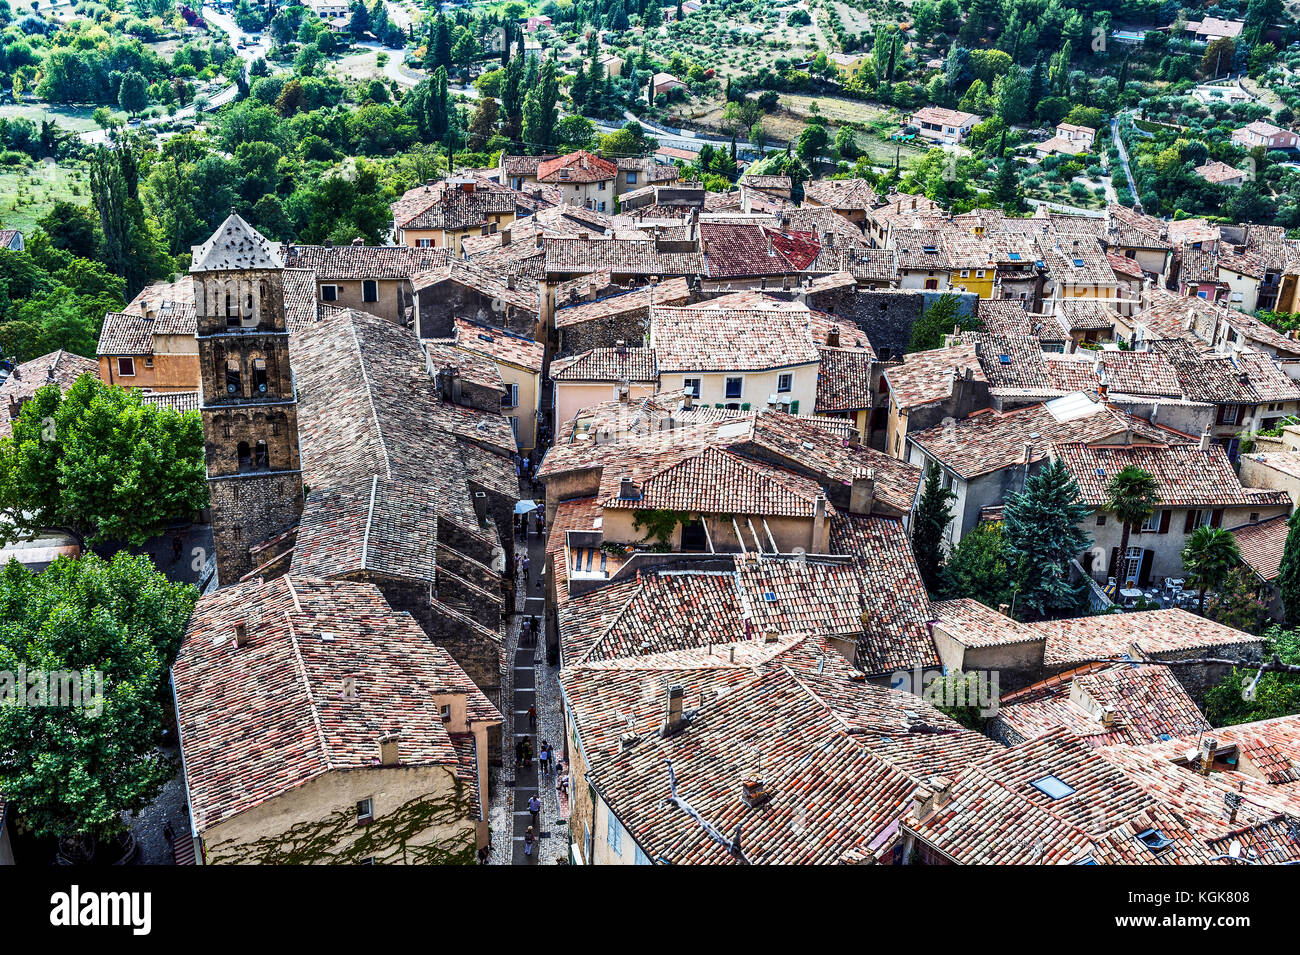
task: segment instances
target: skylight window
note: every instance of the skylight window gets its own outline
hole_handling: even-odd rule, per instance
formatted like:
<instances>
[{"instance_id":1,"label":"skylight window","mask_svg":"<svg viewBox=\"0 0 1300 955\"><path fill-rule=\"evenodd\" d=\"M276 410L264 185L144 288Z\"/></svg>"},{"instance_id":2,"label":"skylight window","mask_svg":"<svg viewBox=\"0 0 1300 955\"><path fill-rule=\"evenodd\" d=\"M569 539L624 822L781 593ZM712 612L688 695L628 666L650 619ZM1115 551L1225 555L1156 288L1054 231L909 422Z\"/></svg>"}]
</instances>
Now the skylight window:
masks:
<instances>
[{"instance_id":1,"label":"skylight window","mask_svg":"<svg viewBox=\"0 0 1300 955\"><path fill-rule=\"evenodd\" d=\"M766 591L764 594L764 599L768 602L775 602L777 598L775 592L771 591Z\"/></svg>"},{"instance_id":2,"label":"skylight window","mask_svg":"<svg viewBox=\"0 0 1300 955\"><path fill-rule=\"evenodd\" d=\"M1011 261L1020 261L1021 257L1020 253L1016 252L1012 252L1008 254Z\"/></svg>"},{"instance_id":3,"label":"skylight window","mask_svg":"<svg viewBox=\"0 0 1300 955\"><path fill-rule=\"evenodd\" d=\"M1079 268L1083 268L1084 264L1084 260L1080 258L1074 258L1073 263L1074 267Z\"/></svg>"},{"instance_id":4,"label":"skylight window","mask_svg":"<svg viewBox=\"0 0 1300 955\"><path fill-rule=\"evenodd\" d=\"M1075 789L1054 775L1048 775L1040 779L1033 781L1032 785L1040 791L1054 800L1063 798L1074 793Z\"/></svg>"},{"instance_id":5,"label":"skylight window","mask_svg":"<svg viewBox=\"0 0 1300 955\"><path fill-rule=\"evenodd\" d=\"M1001 364L1008 365L1011 363L1011 359L1009 355L1003 354L999 356L999 360Z\"/></svg>"},{"instance_id":6,"label":"skylight window","mask_svg":"<svg viewBox=\"0 0 1300 955\"><path fill-rule=\"evenodd\" d=\"M1153 852L1158 852L1172 845L1172 840L1167 837L1163 832L1157 829L1151 828L1138 833L1135 837Z\"/></svg>"}]
</instances>

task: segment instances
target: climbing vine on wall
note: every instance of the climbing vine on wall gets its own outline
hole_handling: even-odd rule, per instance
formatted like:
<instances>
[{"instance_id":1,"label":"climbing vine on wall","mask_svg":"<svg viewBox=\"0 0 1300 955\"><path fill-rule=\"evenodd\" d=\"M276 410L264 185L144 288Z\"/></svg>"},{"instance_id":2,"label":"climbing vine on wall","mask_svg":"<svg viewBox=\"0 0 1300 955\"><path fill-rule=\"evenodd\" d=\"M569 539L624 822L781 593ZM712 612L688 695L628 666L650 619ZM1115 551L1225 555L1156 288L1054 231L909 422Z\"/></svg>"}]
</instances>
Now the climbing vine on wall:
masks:
<instances>
[{"instance_id":1,"label":"climbing vine on wall","mask_svg":"<svg viewBox=\"0 0 1300 955\"><path fill-rule=\"evenodd\" d=\"M690 519L689 512L663 509L636 509L633 514L635 529L645 529L645 541L656 540L663 550L669 546L672 535L678 524L686 524Z\"/></svg>"},{"instance_id":2,"label":"climbing vine on wall","mask_svg":"<svg viewBox=\"0 0 1300 955\"><path fill-rule=\"evenodd\" d=\"M455 865L476 863L473 797L461 780L457 780L453 794L415 797L394 811L377 818L371 825L359 829L354 813L343 809L321 820L299 823L283 833L249 842L232 840L207 848L208 864L296 865L325 863L347 865L373 856L375 864ZM438 835L427 844L411 845L412 840L435 829Z\"/></svg>"}]
</instances>

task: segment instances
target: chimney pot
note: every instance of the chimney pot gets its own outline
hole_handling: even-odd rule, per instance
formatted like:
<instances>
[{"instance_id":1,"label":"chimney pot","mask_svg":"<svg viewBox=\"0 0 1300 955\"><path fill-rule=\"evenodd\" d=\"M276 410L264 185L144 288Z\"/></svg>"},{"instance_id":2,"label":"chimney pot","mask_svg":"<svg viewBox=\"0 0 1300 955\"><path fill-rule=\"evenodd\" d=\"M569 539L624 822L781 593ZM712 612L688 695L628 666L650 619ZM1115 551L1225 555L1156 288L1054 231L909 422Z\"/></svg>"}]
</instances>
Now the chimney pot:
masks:
<instances>
[{"instance_id":1,"label":"chimney pot","mask_svg":"<svg viewBox=\"0 0 1300 955\"><path fill-rule=\"evenodd\" d=\"M663 736L670 736L680 731L685 725L683 710L684 694L684 688L680 685L672 685L667 688L666 697L667 706L665 719L659 735Z\"/></svg>"},{"instance_id":2,"label":"chimney pot","mask_svg":"<svg viewBox=\"0 0 1300 955\"><path fill-rule=\"evenodd\" d=\"M241 648L247 645L249 641L246 623L239 622L234 625L234 643L237 648Z\"/></svg>"},{"instance_id":3,"label":"chimney pot","mask_svg":"<svg viewBox=\"0 0 1300 955\"><path fill-rule=\"evenodd\" d=\"M742 803L750 808L757 808L770 800L772 794L767 791L763 780L754 778L742 779L741 796Z\"/></svg>"},{"instance_id":4,"label":"chimney pot","mask_svg":"<svg viewBox=\"0 0 1300 955\"><path fill-rule=\"evenodd\" d=\"M390 732L378 737L379 755L380 766L394 766L400 764L400 732Z\"/></svg>"}]
</instances>

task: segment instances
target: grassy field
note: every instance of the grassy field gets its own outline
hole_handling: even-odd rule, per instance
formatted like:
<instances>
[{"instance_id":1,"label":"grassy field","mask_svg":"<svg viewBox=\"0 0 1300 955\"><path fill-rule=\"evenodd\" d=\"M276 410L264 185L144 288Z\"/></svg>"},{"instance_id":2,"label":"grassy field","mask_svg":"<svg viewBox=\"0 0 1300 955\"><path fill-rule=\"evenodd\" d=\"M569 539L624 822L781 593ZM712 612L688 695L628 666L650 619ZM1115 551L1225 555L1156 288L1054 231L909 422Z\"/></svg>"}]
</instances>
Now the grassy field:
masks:
<instances>
[{"instance_id":1,"label":"grassy field","mask_svg":"<svg viewBox=\"0 0 1300 955\"><path fill-rule=\"evenodd\" d=\"M47 213L56 201L64 200L85 204L89 202L89 180L83 166L41 162L25 169L0 171L0 221L5 227L18 229L27 233L34 229L36 221Z\"/></svg>"},{"instance_id":2,"label":"grassy field","mask_svg":"<svg viewBox=\"0 0 1300 955\"><path fill-rule=\"evenodd\" d=\"M67 130L78 134L99 128L92 118L93 108L76 108L38 104L7 104L0 107L0 118L8 118L23 117L39 124L42 120L51 119ZM124 119L126 115L115 111L115 115Z\"/></svg>"}]
</instances>

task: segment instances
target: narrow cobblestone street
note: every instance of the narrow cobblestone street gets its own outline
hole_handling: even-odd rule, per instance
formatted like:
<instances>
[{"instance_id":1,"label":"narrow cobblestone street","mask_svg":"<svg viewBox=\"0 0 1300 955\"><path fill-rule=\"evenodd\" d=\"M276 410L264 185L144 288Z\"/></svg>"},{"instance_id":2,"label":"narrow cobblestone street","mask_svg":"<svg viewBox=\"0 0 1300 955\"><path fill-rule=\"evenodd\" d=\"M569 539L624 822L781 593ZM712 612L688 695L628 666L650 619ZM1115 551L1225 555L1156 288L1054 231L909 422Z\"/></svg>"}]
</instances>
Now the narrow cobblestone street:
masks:
<instances>
[{"instance_id":1,"label":"narrow cobblestone street","mask_svg":"<svg viewBox=\"0 0 1300 955\"><path fill-rule=\"evenodd\" d=\"M557 793L555 763L563 745L558 686L558 668L547 665L544 614L538 610L537 618L543 632L531 639L521 640L529 597L537 608L544 597L545 538L536 534L530 521L526 542L516 534L517 553L526 546L530 564L527 580L522 572L516 577L516 607L507 632L507 651L511 664L503 699L503 766L498 772L491 805L492 852L488 864L505 865L553 864L568 861L568 802ZM543 742L551 742L554 753L550 773L540 775L537 755ZM527 736L533 755L530 767L516 766L516 745ZM520 481L520 499L534 499L538 490L525 479ZM525 855L525 833L531 824L536 838L531 855ZM527 802L536 794L542 804L535 825ZM536 725L531 725L527 711L535 706Z\"/></svg>"}]
</instances>

